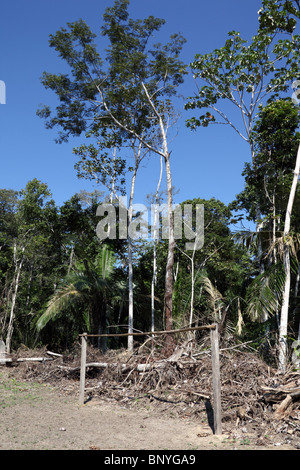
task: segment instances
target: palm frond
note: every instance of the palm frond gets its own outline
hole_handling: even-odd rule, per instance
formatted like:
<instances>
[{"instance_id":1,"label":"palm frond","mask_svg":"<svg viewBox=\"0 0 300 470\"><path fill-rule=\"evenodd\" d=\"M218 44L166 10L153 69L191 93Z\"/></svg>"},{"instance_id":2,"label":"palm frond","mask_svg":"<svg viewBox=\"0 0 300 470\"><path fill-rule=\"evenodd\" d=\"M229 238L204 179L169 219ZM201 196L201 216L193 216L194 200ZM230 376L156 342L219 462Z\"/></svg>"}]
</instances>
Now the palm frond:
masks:
<instances>
[{"instance_id":1,"label":"palm frond","mask_svg":"<svg viewBox=\"0 0 300 470\"><path fill-rule=\"evenodd\" d=\"M98 308L101 297L106 293L109 288L108 281L114 269L114 254L111 248L104 244L96 261L97 267L97 272L89 267L88 262L85 260L84 266L79 264L75 265L73 270L67 275L62 284L49 301L46 308L45 312L41 315L36 324L37 331L41 331L46 326L50 320L54 320L74 307L76 307L75 312L78 310L83 316L84 323L88 326L90 321L89 312L94 308ZM79 308L84 304L85 308Z\"/></svg>"},{"instance_id":2,"label":"palm frond","mask_svg":"<svg viewBox=\"0 0 300 470\"><path fill-rule=\"evenodd\" d=\"M232 303L229 299L225 298L209 278L208 276L203 274L201 277L201 281L205 292L206 292L210 306L210 320L219 324L222 329L224 338L232 337L236 331L236 326L228 317L228 312L231 307Z\"/></svg>"},{"instance_id":3,"label":"palm frond","mask_svg":"<svg viewBox=\"0 0 300 470\"><path fill-rule=\"evenodd\" d=\"M97 268L99 277L103 279L108 279L111 275L114 269L115 262L114 253L111 247L105 244L104 244L97 258L96 265L97 263Z\"/></svg>"},{"instance_id":4,"label":"palm frond","mask_svg":"<svg viewBox=\"0 0 300 470\"><path fill-rule=\"evenodd\" d=\"M202 279L203 286L207 294L208 294L211 307L212 311L213 319L216 320L220 320L220 312L223 308L225 306L223 297L219 290L214 286L212 282L207 276L203 276Z\"/></svg>"},{"instance_id":5,"label":"palm frond","mask_svg":"<svg viewBox=\"0 0 300 470\"><path fill-rule=\"evenodd\" d=\"M277 263L255 278L248 290L246 298L247 305L246 310L246 314L250 317L252 321L264 321L278 311L278 309L283 290L285 277L281 262Z\"/></svg>"},{"instance_id":6,"label":"palm frond","mask_svg":"<svg viewBox=\"0 0 300 470\"><path fill-rule=\"evenodd\" d=\"M242 230L234 233L233 236L234 240L238 243L239 243L248 248L251 246L255 245L257 242L257 232L252 231L248 230Z\"/></svg>"},{"instance_id":7,"label":"palm frond","mask_svg":"<svg viewBox=\"0 0 300 470\"><path fill-rule=\"evenodd\" d=\"M240 303L240 298L238 298L238 302L237 309L238 318L236 326L236 331L238 336L240 336L242 335L242 331L245 323L243 318Z\"/></svg>"},{"instance_id":8,"label":"palm frond","mask_svg":"<svg viewBox=\"0 0 300 470\"><path fill-rule=\"evenodd\" d=\"M283 259L286 246L287 247L289 247L290 255L297 260L297 256L299 249L300 242L300 238L299 234L295 233L288 233L290 234L284 236L282 233L280 237L277 237L275 241L271 244L268 251L266 255L266 257L270 256L270 253L271 255L275 249L277 253L278 253L281 259Z\"/></svg>"},{"instance_id":9,"label":"palm frond","mask_svg":"<svg viewBox=\"0 0 300 470\"><path fill-rule=\"evenodd\" d=\"M42 330L50 320L55 320L70 303L74 298L80 295L78 288L73 284L69 284L57 290L57 291L50 300L45 311L38 320L36 324L36 327L38 331Z\"/></svg>"}]
</instances>

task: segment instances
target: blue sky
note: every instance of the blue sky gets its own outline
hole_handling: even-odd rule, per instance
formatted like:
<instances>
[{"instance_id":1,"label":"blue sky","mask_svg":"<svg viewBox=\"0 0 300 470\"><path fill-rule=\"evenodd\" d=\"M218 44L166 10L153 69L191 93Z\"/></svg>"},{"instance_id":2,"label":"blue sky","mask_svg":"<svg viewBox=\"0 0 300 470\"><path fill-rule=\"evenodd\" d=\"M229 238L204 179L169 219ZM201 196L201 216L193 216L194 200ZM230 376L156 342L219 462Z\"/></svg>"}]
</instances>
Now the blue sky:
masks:
<instances>
[{"instance_id":1,"label":"blue sky","mask_svg":"<svg viewBox=\"0 0 300 470\"><path fill-rule=\"evenodd\" d=\"M51 104L55 101L52 92L45 90L39 81L43 71L56 73L62 71L62 64L48 44L49 34L53 34L68 22L83 18L94 32L98 32L102 22L102 16L106 7L113 5L113 0L53 0L49 2L38 0L12 0L1 4L0 47L0 79L6 83L6 105L0 105L0 188L23 189L29 180L36 178L48 184L56 203L60 205L82 189L89 190L102 189L85 180L79 180L74 169L76 159L71 149L81 143L78 138L62 145L55 144L56 131L45 130L44 121L35 115L40 104ZM178 192L174 202L179 202L197 197L207 199L214 197L228 204L243 188L243 179L241 175L245 162L250 160L249 146L227 126L214 126L193 132L185 128L184 123L188 116L183 110L182 100L182 116L177 125L178 134L171 144L173 184ZM242 37L249 38L256 33L258 23L257 12L261 6L261 0L215 0L211 3L204 0L131 0L130 11L133 17L142 18L152 15L166 19L166 24L160 34L159 40L166 40L171 33L181 32L187 41L181 58L186 62L191 62L196 53L204 53L223 46L229 31L236 30L241 32ZM138 174L135 202L144 203L146 194L156 190L159 168L159 157L152 156ZM195 90L192 79L188 79L183 89L186 95L192 95Z\"/></svg>"}]
</instances>

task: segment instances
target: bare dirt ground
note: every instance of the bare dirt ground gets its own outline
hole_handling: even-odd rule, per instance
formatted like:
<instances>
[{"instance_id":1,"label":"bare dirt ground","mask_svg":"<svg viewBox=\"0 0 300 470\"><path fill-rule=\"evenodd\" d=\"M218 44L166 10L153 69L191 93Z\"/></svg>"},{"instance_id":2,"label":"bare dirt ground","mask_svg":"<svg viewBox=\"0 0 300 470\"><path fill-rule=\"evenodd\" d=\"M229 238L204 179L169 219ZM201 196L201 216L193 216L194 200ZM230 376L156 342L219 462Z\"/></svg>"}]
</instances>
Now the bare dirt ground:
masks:
<instances>
[{"instance_id":1,"label":"bare dirt ground","mask_svg":"<svg viewBox=\"0 0 300 470\"><path fill-rule=\"evenodd\" d=\"M22 450L27 449L74 450L103 449L107 450L162 449L185 449L189 450L202 448L201 438L206 446L220 445L220 439L214 439L210 429L188 422L141 410L129 410L116 404L91 400L82 406L78 405L77 397L69 397L63 396L49 385L17 382L12 378L1 372L1 413L0 432L1 438L0 449L15 449ZM196 435L204 431L210 436L211 441Z\"/></svg>"},{"instance_id":2,"label":"bare dirt ground","mask_svg":"<svg viewBox=\"0 0 300 470\"><path fill-rule=\"evenodd\" d=\"M82 406L78 406L78 397L61 395L60 391L46 384L19 382L6 370L0 369L1 410L0 429L1 440L0 445L0 450L141 450L185 450L189 451L204 450L234 450L265 449L280 450L294 448L277 441L266 446L256 445L257 437L238 430L233 434L215 436L208 424L198 423L194 420L174 417L149 409L135 407L128 410L116 403L108 403L104 400L89 400Z\"/></svg>"},{"instance_id":3,"label":"bare dirt ground","mask_svg":"<svg viewBox=\"0 0 300 470\"><path fill-rule=\"evenodd\" d=\"M178 375L178 382L166 391L165 385L160 393L156 382L155 393L141 393L142 389L137 387L137 382L124 389L124 381L133 379L133 373L127 372L117 379L108 383L107 374L92 371L87 376L86 404L80 406L78 402L79 384L77 368L70 367L74 364L74 356L71 362L61 360L40 364L22 363L14 367L0 366L0 450L95 450L116 451L145 450L169 451L176 450L194 452L204 450L295 450L300 449L300 432L298 410L298 401L291 422L292 410L286 419L274 422L267 413L263 419L259 418L258 411L251 412L251 406L255 409L255 401L235 386L235 403L248 401L248 416L243 420L237 420L235 406L228 408L226 400L232 402L232 395L223 398L224 414L223 434L219 436L213 434L209 413L209 407L204 405L204 399L192 393L183 395L183 387L188 385L184 376ZM223 394L229 393L226 389L226 377L224 377ZM201 390L199 381L195 390ZM201 376L204 381L205 375L202 370ZM251 361L247 357L248 369ZM93 351L89 354L95 359ZM169 374L169 382L173 384ZM295 423L289 427L287 423ZM193 377L195 386L195 371Z\"/></svg>"}]
</instances>

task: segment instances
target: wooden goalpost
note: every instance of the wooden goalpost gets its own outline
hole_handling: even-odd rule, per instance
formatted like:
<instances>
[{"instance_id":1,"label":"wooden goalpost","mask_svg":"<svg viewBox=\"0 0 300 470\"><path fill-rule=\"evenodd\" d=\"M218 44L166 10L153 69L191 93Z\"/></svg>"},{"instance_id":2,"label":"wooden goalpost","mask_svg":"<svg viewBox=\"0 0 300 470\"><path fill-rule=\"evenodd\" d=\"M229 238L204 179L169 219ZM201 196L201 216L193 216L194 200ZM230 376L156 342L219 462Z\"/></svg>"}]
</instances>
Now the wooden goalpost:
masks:
<instances>
[{"instance_id":1,"label":"wooden goalpost","mask_svg":"<svg viewBox=\"0 0 300 470\"><path fill-rule=\"evenodd\" d=\"M87 337L119 337L138 336L154 336L179 333L182 332L210 329L211 349L212 371L213 399L214 433L215 434L222 435L222 418L221 395L220 363L219 356L219 343L218 324L196 327L185 328L174 330L165 331L122 333L94 335L85 333L81 334L81 355L80 378L79 403L81 405L85 404L84 403L86 369L88 366L99 367L105 367L105 364L99 363L95 363L87 364L86 360L87 350ZM140 364L139 366L141 371L147 370L146 365Z\"/></svg>"}]
</instances>

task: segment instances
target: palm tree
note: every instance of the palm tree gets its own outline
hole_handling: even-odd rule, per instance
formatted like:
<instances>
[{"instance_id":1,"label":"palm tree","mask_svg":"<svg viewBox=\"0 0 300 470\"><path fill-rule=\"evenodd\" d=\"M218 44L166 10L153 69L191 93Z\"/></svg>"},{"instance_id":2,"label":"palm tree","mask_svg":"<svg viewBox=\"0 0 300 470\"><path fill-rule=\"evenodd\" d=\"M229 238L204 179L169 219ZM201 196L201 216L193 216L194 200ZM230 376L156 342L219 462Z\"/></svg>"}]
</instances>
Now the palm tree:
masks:
<instances>
[{"instance_id":1,"label":"palm tree","mask_svg":"<svg viewBox=\"0 0 300 470\"><path fill-rule=\"evenodd\" d=\"M246 297L246 315L253 321L263 323L267 321L271 316L276 315L278 325L280 321L279 316L279 307L282 300L282 294L284 283L284 276L283 267L281 262L277 262L276 264L270 266L261 273L252 281L247 290Z\"/></svg>"},{"instance_id":2,"label":"palm tree","mask_svg":"<svg viewBox=\"0 0 300 470\"><path fill-rule=\"evenodd\" d=\"M79 315L78 321L85 326L87 332L97 334L103 334L106 332L109 309L109 303L112 298L111 278L114 270L114 254L111 248L107 245L103 244L95 263L95 267L90 266L87 260L83 260L83 264L76 264L72 271L68 274L52 297L49 301L46 309L37 321L36 327L38 332L46 326L50 320L54 321L63 315L72 315L74 321L76 321L76 316ZM99 338L98 345L104 352L106 348L106 338Z\"/></svg>"}]
</instances>

